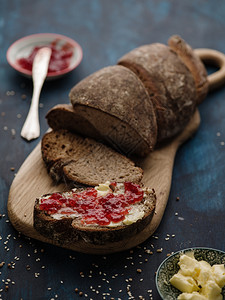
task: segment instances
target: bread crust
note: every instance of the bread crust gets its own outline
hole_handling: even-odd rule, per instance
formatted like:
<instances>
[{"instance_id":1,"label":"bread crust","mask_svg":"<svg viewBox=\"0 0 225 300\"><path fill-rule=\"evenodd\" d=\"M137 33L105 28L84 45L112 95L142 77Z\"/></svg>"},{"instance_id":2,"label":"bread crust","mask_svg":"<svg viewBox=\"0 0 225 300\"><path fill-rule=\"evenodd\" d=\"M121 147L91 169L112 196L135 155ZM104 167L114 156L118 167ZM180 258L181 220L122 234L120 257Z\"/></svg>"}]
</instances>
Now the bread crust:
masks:
<instances>
[{"instance_id":1,"label":"bread crust","mask_svg":"<svg viewBox=\"0 0 225 300\"><path fill-rule=\"evenodd\" d=\"M130 237L134 236L141 231L150 223L152 218L154 214L156 202L156 197L154 189L149 196L148 202L148 206L143 217L135 222L129 225L122 225L114 227L110 227L97 225L82 225L75 219L69 217L65 217L59 220L54 219L44 211L39 209L39 198L37 198L35 203L34 210L34 228L41 234L47 238L53 240L55 244L61 245L65 245L77 242L81 240L87 243L98 245L104 245L110 243L117 242ZM85 189L77 189L77 191L81 191Z\"/></svg>"},{"instance_id":2,"label":"bread crust","mask_svg":"<svg viewBox=\"0 0 225 300\"><path fill-rule=\"evenodd\" d=\"M195 111L196 105L196 93L194 81L191 73L185 65L174 52L168 46L158 43L146 45L136 48L119 59L118 64L130 69L139 77L148 91L151 103L153 103L157 121L158 131L157 140L160 142L172 137L181 131L186 125Z\"/></svg>"},{"instance_id":3,"label":"bread crust","mask_svg":"<svg viewBox=\"0 0 225 300\"><path fill-rule=\"evenodd\" d=\"M199 57L195 54L193 50L180 36L176 35L173 36L172 35L168 41L168 43L169 47L176 53L190 71L195 81L195 83L197 94L197 104L200 104L205 98L208 92L209 85L207 77L207 71Z\"/></svg>"},{"instance_id":4,"label":"bread crust","mask_svg":"<svg viewBox=\"0 0 225 300\"><path fill-rule=\"evenodd\" d=\"M107 140L114 148L116 144L125 154L137 154L143 156L150 152L154 148L157 137L157 129L156 118L153 107L145 88L143 84L135 74L122 66L109 66L98 71L84 79L73 87L69 95L70 99L75 111L79 112L84 117L94 126L103 138L110 137L110 141ZM127 141L132 146L127 149ZM118 142L118 134L121 135Z\"/></svg>"}]
</instances>

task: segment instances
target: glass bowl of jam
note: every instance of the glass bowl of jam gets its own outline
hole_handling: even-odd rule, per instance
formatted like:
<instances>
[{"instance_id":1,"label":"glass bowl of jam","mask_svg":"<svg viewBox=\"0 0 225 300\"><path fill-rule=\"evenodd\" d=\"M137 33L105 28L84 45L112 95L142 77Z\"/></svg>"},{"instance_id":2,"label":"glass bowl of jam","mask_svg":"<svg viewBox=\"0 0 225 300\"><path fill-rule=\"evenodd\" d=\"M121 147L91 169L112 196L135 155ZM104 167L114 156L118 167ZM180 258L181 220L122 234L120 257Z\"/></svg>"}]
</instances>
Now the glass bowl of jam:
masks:
<instances>
[{"instance_id":1,"label":"glass bowl of jam","mask_svg":"<svg viewBox=\"0 0 225 300\"><path fill-rule=\"evenodd\" d=\"M74 40L66 36L58 34L50 33L40 33L27 36L20 39L13 43L9 48L6 55L8 63L16 70L20 73L28 77L32 77L32 66L34 58L38 50L43 47L50 47L52 51L48 70L47 79L54 79L59 77L70 72L76 68L80 63L83 56L83 52L81 46Z\"/></svg>"}]
</instances>

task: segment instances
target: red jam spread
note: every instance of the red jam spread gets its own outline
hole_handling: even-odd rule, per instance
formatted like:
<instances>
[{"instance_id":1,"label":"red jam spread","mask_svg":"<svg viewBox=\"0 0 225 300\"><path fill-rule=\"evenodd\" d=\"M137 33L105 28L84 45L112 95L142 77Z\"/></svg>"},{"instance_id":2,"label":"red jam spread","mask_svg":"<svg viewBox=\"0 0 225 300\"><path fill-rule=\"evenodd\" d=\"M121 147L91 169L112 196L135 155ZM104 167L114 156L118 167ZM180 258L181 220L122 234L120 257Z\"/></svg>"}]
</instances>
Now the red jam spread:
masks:
<instances>
[{"instance_id":1,"label":"red jam spread","mask_svg":"<svg viewBox=\"0 0 225 300\"><path fill-rule=\"evenodd\" d=\"M51 44L45 45L46 48L46 46L52 49L52 52L49 65L48 72L48 73L57 72L61 71L69 67L71 58L73 55L73 46L67 42L63 44L61 44L60 40L56 39ZM24 57L17 60L17 63L23 68L29 71L32 71L32 67L35 55L36 55L37 51L43 47L45 46L37 46L32 49L32 50L28 57Z\"/></svg>"},{"instance_id":2,"label":"red jam spread","mask_svg":"<svg viewBox=\"0 0 225 300\"><path fill-rule=\"evenodd\" d=\"M142 188L138 185L130 182L124 182L124 193L119 194L110 192L104 196L98 196L97 190L94 188L90 188L84 191L76 193L77 192L71 192L68 194L54 193L47 198L42 198L39 203L40 209L46 211L49 215L58 213L67 215L74 214L80 214L82 223L91 224L108 225L112 222L117 223L124 220L126 215L127 215L132 204L139 202L143 199L143 192ZM113 183L109 186L115 185L113 186L116 187L117 183Z\"/></svg>"}]
</instances>

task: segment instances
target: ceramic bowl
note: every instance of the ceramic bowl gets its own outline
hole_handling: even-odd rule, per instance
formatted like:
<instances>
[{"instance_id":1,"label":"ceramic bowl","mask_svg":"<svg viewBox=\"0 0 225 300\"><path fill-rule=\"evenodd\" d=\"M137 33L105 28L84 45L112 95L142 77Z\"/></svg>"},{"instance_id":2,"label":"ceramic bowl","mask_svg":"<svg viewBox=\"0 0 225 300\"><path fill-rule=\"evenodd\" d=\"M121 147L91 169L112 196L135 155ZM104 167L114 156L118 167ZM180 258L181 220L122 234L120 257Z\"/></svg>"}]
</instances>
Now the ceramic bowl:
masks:
<instances>
[{"instance_id":1,"label":"ceramic bowl","mask_svg":"<svg viewBox=\"0 0 225 300\"><path fill-rule=\"evenodd\" d=\"M181 254L186 252L193 251L196 260L203 260L207 261L210 265L219 264L225 264L225 252L218 250L210 248L202 248L197 247L193 248L188 248L177 252L171 255L164 260L160 265L157 271L156 276L156 286L159 294L163 300L176 300L178 296L181 292L174 287L169 283L170 278L176 273L177 273L179 269L178 262ZM223 299L225 299L225 287L222 291Z\"/></svg>"},{"instance_id":2,"label":"ceramic bowl","mask_svg":"<svg viewBox=\"0 0 225 300\"><path fill-rule=\"evenodd\" d=\"M35 34L24 37L16 41L9 47L6 55L8 63L16 70L23 75L30 77L32 76L32 72L22 67L18 63L18 59L29 56L29 55L36 46L41 46L48 45L55 41L59 41L62 45L66 43L70 45L73 49L73 54L70 60L69 66L62 70L56 72L52 72L47 74L47 79L54 79L62 76L72 71L79 65L81 61L83 56L83 52L81 46L74 40L66 36L58 34L50 33L38 33L40 34Z\"/></svg>"}]
</instances>

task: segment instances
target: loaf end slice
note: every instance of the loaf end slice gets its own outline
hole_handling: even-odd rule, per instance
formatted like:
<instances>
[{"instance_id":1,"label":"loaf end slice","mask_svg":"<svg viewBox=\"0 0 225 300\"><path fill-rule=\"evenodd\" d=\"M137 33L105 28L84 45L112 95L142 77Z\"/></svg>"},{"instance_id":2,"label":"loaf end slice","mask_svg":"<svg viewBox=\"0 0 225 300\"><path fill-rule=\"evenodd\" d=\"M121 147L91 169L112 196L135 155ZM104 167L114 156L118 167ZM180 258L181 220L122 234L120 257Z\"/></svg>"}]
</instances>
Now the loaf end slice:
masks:
<instances>
[{"instance_id":1,"label":"loaf end slice","mask_svg":"<svg viewBox=\"0 0 225 300\"><path fill-rule=\"evenodd\" d=\"M34 228L41 234L51 240L60 245L67 245L79 241L83 241L90 244L103 245L110 243L117 242L136 235L140 232L150 223L155 210L156 200L156 196L154 190L129 182L123 183L107 182L92 188L72 190L68 192L49 194L36 199L34 210Z\"/></svg>"},{"instance_id":2,"label":"loaf end slice","mask_svg":"<svg viewBox=\"0 0 225 300\"><path fill-rule=\"evenodd\" d=\"M175 52L187 67L190 71L195 81L195 83L197 94L197 104L200 104L205 98L208 92L209 85L207 77L207 72L205 67L201 60L195 53L191 47L191 46L186 43L180 36L176 35L174 35L168 40L168 44L171 49Z\"/></svg>"},{"instance_id":3,"label":"loaf end slice","mask_svg":"<svg viewBox=\"0 0 225 300\"><path fill-rule=\"evenodd\" d=\"M129 52L119 59L118 64L124 66L132 71L140 78L149 94L150 101L153 103L156 116L158 130L157 137L158 144L159 143L173 137L184 129L194 112L196 105L196 92L194 80L191 73L175 52L171 50L168 46L158 43L148 45L144 45Z\"/></svg>"},{"instance_id":4,"label":"loaf end slice","mask_svg":"<svg viewBox=\"0 0 225 300\"><path fill-rule=\"evenodd\" d=\"M108 147L91 139L82 137L66 130L54 130L45 134L42 139L41 152L42 150L42 157L46 165L48 171L53 180L58 182L62 181L67 183L71 183L73 182L86 185L94 186L107 180L114 181L131 181L137 183L141 181L143 174L142 169L136 166L133 161L132 161L123 155Z\"/></svg>"}]
</instances>

